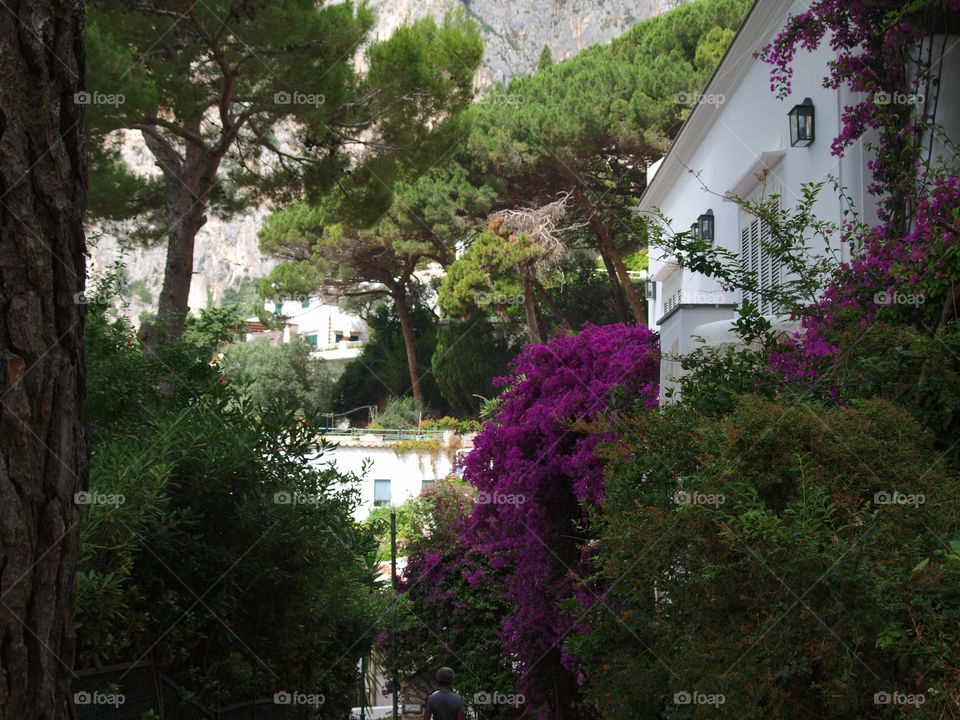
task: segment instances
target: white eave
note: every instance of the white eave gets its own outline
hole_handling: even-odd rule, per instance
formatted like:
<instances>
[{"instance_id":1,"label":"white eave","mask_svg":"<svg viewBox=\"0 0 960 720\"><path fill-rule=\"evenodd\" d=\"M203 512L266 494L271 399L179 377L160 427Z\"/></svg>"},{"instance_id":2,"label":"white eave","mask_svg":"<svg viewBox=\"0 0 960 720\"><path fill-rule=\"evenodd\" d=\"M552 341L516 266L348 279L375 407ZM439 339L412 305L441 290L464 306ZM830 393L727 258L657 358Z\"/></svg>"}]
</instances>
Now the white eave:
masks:
<instances>
[{"instance_id":1,"label":"white eave","mask_svg":"<svg viewBox=\"0 0 960 720\"><path fill-rule=\"evenodd\" d=\"M650 279L657 282L663 282L681 267L675 256L668 256L662 260L663 263L657 271Z\"/></svg>"},{"instance_id":2,"label":"white eave","mask_svg":"<svg viewBox=\"0 0 960 720\"><path fill-rule=\"evenodd\" d=\"M755 60L753 56L782 25L794 0L756 0L752 6L703 91L702 96L721 96L729 100ZM691 160L722 110L723 103L696 103L638 202L637 210L642 213L651 213L661 206L670 190L684 172L693 172L697 169L690 167Z\"/></svg>"}]
</instances>

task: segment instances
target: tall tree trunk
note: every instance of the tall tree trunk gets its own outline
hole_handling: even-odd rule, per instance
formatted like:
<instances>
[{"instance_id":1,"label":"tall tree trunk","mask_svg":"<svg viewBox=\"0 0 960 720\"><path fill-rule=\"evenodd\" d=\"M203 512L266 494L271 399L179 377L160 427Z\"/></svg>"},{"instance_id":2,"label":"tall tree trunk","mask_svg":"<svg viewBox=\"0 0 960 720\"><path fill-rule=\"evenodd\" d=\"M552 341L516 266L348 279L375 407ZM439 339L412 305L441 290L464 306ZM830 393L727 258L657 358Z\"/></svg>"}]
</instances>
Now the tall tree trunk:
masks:
<instances>
[{"instance_id":1,"label":"tall tree trunk","mask_svg":"<svg viewBox=\"0 0 960 720\"><path fill-rule=\"evenodd\" d=\"M553 299L549 292L534 275L532 281L533 285L551 312L557 320L562 330L568 334L572 334L572 328L568 320L563 312Z\"/></svg>"},{"instance_id":2,"label":"tall tree trunk","mask_svg":"<svg viewBox=\"0 0 960 720\"><path fill-rule=\"evenodd\" d=\"M532 270L525 268L522 272L522 281L524 308L526 322L528 329L528 333L531 344L543 344L543 339L536 311L536 306L534 296L534 286L531 278Z\"/></svg>"},{"instance_id":3,"label":"tall tree trunk","mask_svg":"<svg viewBox=\"0 0 960 720\"><path fill-rule=\"evenodd\" d=\"M647 325L647 320L646 302L639 299L620 254L612 240L609 229L599 216L596 208L586 197L579 188L575 187L574 194L577 202L586 214L602 248L601 253L605 248L622 286L628 303L637 323Z\"/></svg>"},{"instance_id":4,"label":"tall tree trunk","mask_svg":"<svg viewBox=\"0 0 960 720\"><path fill-rule=\"evenodd\" d=\"M391 287L391 295L396 305L399 320L401 325L410 376L412 393L415 401L418 405L424 405L425 403L420 376L417 365L418 364L415 340L415 333L406 298L406 284L398 284Z\"/></svg>"},{"instance_id":5,"label":"tall tree trunk","mask_svg":"<svg viewBox=\"0 0 960 720\"><path fill-rule=\"evenodd\" d=\"M209 149L187 141L182 159L165 139L144 131L145 141L164 173L167 199L167 250L163 283L159 297L156 330L160 337L149 334L144 338L147 345L151 346L164 337L178 338L182 336L186 316L189 311L189 294L193 272L194 248L196 236L207 220L205 212L222 156L216 155ZM200 135L200 127L198 123L186 129Z\"/></svg>"},{"instance_id":6,"label":"tall tree trunk","mask_svg":"<svg viewBox=\"0 0 960 720\"><path fill-rule=\"evenodd\" d=\"M0 9L0 270L0 720L63 720L68 716L74 649L74 586L78 559L80 510L73 495L88 486L87 446L82 420L85 379L83 344L85 264L85 242L82 224L86 193L82 103L75 99L84 78L83 4L74 0L8 0Z\"/></svg>"},{"instance_id":7,"label":"tall tree trunk","mask_svg":"<svg viewBox=\"0 0 960 720\"><path fill-rule=\"evenodd\" d=\"M616 270L605 248L601 245L599 249L607 274L611 287L612 294L618 318L621 322L628 322L628 312L624 298L623 290L617 276Z\"/></svg>"}]
</instances>

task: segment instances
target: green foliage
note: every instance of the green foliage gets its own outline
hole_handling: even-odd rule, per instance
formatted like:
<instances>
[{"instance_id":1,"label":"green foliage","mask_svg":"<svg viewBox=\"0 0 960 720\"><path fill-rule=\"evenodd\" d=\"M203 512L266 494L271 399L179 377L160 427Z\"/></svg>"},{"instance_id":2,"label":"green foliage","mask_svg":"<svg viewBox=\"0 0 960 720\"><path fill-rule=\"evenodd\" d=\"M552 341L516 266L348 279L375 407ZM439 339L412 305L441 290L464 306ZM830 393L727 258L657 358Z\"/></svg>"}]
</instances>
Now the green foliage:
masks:
<instances>
[{"instance_id":1,"label":"green foliage","mask_svg":"<svg viewBox=\"0 0 960 720\"><path fill-rule=\"evenodd\" d=\"M696 706L675 704L675 692L722 694L726 702L708 709L720 718L796 718L798 713L823 717L876 717L875 692L924 693L925 703L913 713L939 718L952 701L948 691L957 657L954 627L960 615L957 568L943 553L944 543L960 536L960 516L950 499L957 494L957 479L931 456L931 438L906 411L884 400L863 401L846 408L788 404L742 395L727 415L716 420L679 404L616 423L628 433L605 453L610 474L596 568L611 590L604 603L591 606L585 619L593 632L575 637L570 648L585 658L590 692L598 702L617 695L624 706L604 705L606 718L688 718Z\"/></svg>"},{"instance_id":2,"label":"green foliage","mask_svg":"<svg viewBox=\"0 0 960 720\"><path fill-rule=\"evenodd\" d=\"M548 45L544 45L538 58L537 68L537 72L542 72L553 65L554 61L551 49Z\"/></svg>"},{"instance_id":3,"label":"green foliage","mask_svg":"<svg viewBox=\"0 0 960 720\"><path fill-rule=\"evenodd\" d=\"M171 341L150 355L142 353L128 324L108 321L104 303L91 305L86 331L90 386L85 414L91 442L91 484L86 500L77 584L78 661L81 667L133 661L148 655L181 685L195 691L200 702L215 706L298 688L322 689L328 700L315 717L342 718L348 710L357 681L356 661L369 646L376 610L372 589L374 540L354 523L351 514L358 500L356 478L310 462L315 453L316 422L278 401L258 407L239 394L187 343Z\"/></svg>"},{"instance_id":4,"label":"green foliage","mask_svg":"<svg viewBox=\"0 0 960 720\"><path fill-rule=\"evenodd\" d=\"M510 362L518 353L523 342L515 325L502 323L480 314L469 320L441 325L432 359L433 374L441 393L453 411L460 417L475 418L484 399L492 397L500 391L493 386L493 378L507 376Z\"/></svg>"},{"instance_id":5,"label":"green foliage","mask_svg":"<svg viewBox=\"0 0 960 720\"><path fill-rule=\"evenodd\" d=\"M396 598L387 622L398 634L399 669L402 687L409 687L416 682L432 684L436 669L445 665L457 668L456 690L469 701L477 692L506 692L517 684L510 674L510 660L501 652L496 620L507 612L504 602L492 600L488 585L472 584L463 577L465 553L477 554L464 546L456 530L457 526L468 519L474 502L473 488L453 479L431 484L412 505L413 535L405 545L408 562L401 583L401 594ZM516 708L505 705L489 705L478 708L482 720L498 720L518 717ZM484 558L470 558L472 568L476 562L486 564Z\"/></svg>"},{"instance_id":6,"label":"green foliage","mask_svg":"<svg viewBox=\"0 0 960 720\"><path fill-rule=\"evenodd\" d=\"M313 349L308 342L297 340L272 346L267 339L258 339L250 342L232 344L225 349L221 367L225 377L243 386L245 395L256 404L267 405L275 401L281 401L292 407L301 409L308 413L330 412L333 389L332 375L324 360L309 356Z\"/></svg>"},{"instance_id":7,"label":"green foliage","mask_svg":"<svg viewBox=\"0 0 960 720\"><path fill-rule=\"evenodd\" d=\"M378 541L379 554L389 559L391 550L390 517L392 512L396 512L397 557L405 557L408 551L408 547L417 535L418 531L415 517L422 511L420 498L410 498L395 508L384 506L373 508L364 522L369 531Z\"/></svg>"},{"instance_id":8,"label":"green foliage","mask_svg":"<svg viewBox=\"0 0 960 720\"><path fill-rule=\"evenodd\" d=\"M535 262L544 255L544 251L524 235L509 235L500 228L489 228L478 235L469 247L447 270L440 285L439 296L439 306L444 313L453 317L468 317L480 307L489 306L499 314L505 315L509 306L516 308L522 292L520 279L523 267Z\"/></svg>"},{"instance_id":9,"label":"green foliage","mask_svg":"<svg viewBox=\"0 0 960 720\"><path fill-rule=\"evenodd\" d=\"M645 20L608 45L595 45L560 63L542 68L535 75L516 78L501 90L505 96L523 99L513 104L483 104L473 109L477 131L469 138L476 153L506 171L538 172L544 180L565 175L561 163L575 172L605 148L615 144L617 153L629 152L642 166L662 153L684 117L685 106L677 98L678 94L693 95L701 89L716 66L715 61L745 14L748 4L742 0L706 0L681 6L671 12ZM552 190L554 181L533 191Z\"/></svg>"},{"instance_id":10,"label":"green foliage","mask_svg":"<svg viewBox=\"0 0 960 720\"><path fill-rule=\"evenodd\" d=\"M451 430L460 435L468 434L477 432L480 428L480 421L469 419L462 420L454 417L442 417L435 419L425 419L421 424L421 429L428 430L436 429L443 430Z\"/></svg>"},{"instance_id":11,"label":"green foliage","mask_svg":"<svg viewBox=\"0 0 960 720\"><path fill-rule=\"evenodd\" d=\"M410 378L401 328L394 309L390 306L382 305L375 309L369 319L371 338L364 346L359 357L348 364L338 379L333 392L332 410L342 412L363 405L381 405L390 397L410 396ZM436 347L437 321L433 314L421 306L412 306L411 314L415 331L417 356L421 362L420 369L426 405L439 412L444 412L447 406L427 365Z\"/></svg>"},{"instance_id":12,"label":"green foliage","mask_svg":"<svg viewBox=\"0 0 960 720\"><path fill-rule=\"evenodd\" d=\"M221 306L236 305L242 318L264 314L263 299L260 294L258 281L245 275L236 286L225 288L221 298Z\"/></svg>"},{"instance_id":13,"label":"green foliage","mask_svg":"<svg viewBox=\"0 0 960 720\"><path fill-rule=\"evenodd\" d=\"M201 310L198 317L191 314L186 319L183 340L195 346L200 350L209 354L213 354L221 341L235 341L246 329L246 321L237 304L207 308Z\"/></svg>"},{"instance_id":14,"label":"green foliage","mask_svg":"<svg viewBox=\"0 0 960 720\"><path fill-rule=\"evenodd\" d=\"M375 426L385 428L414 428L419 426L425 409L420 407L412 397L405 397L393 397L387 400L382 410L377 413Z\"/></svg>"}]
</instances>

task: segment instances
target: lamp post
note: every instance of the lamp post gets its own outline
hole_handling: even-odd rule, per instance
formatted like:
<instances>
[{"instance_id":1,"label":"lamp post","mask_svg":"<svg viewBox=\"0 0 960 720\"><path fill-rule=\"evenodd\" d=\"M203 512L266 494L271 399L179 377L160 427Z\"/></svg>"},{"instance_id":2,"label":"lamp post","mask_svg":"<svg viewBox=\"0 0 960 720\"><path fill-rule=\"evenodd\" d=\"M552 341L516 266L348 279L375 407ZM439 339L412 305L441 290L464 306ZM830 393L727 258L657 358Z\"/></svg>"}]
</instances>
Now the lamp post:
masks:
<instances>
[{"instance_id":1,"label":"lamp post","mask_svg":"<svg viewBox=\"0 0 960 720\"><path fill-rule=\"evenodd\" d=\"M790 141L792 147L807 147L814 141L815 133L815 110L811 99L807 97L799 104L794 106L788 113L790 129Z\"/></svg>"},{"instance_id":2,"label":"lamp post","mask_svg":"<svg viewBox=\"0 0 960 720\"><path fill-rule=\"evenodd\" d=\"M399 720L398 670L397 665L396 632L396 626L391 634L392 642L392 688L393 720ZM395 508L391 508L390 520L391 532L391 577L394 593L396 594L398 585L397 578L397 517Z\"/></svg>"}]
</instances>

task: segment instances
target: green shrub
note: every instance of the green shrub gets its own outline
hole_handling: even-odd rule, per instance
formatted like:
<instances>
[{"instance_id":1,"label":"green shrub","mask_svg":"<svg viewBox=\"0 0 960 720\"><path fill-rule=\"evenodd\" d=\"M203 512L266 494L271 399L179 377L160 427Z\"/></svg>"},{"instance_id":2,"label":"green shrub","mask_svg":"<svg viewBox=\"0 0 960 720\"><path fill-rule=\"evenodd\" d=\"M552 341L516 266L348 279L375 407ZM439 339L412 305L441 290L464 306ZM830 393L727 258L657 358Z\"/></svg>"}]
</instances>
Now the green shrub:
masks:
<instances>
[{"instance_id":1,"label":"green shrub","mask_svg":"<svg viewBox=\"0 0 960 720\"><path fill-rule=\"evenodd\" d=\"M778 403L755 396L740 396L727 416L714 420L688 407L673 406L617 421L626 433L619 444L604 451L609 469L607 502L598 520L603 531L597 548L598 577L610 591L603 601L581 609L592 632L572 638L571 649L583 659L588 691L610 719L710 717L775 720L805 716L839 718L892 717L908 709L911 717L946 717L951 711L958 651L955 628L960 615L960 514L955 501L960 485L932 449L932 438L907 411L885 400L859 401L848 408ZM926 697L920 706L875 705L874 694L884 692ZM674 694L695 692L724 696L723 705L678 704ZM886 503L897 492L904 503ZM617 696L622 706L603 702Z\"/></svg>"},{"instance_id":2,"label":"green shrub","mask_svg":"<svg viewBox=\"0 0 960 720\"><path fill-rule=\"evenodd\" d=\"M325 694L327 701L316 717L344 718L352 702L359 656L370 647L377 607L372 591L374 539L351 518L358 499L355 478L312 463L318 422L278 399L259 406L222 378L189 343L167 343L151 355L143 354L126 324L107 322L102 308L92 307L87 326L87 353L90 377L87 416L91 445L91 485L84 513L77 590L78 665L84 667L132 661L148 656L209 707L304 688Z\"/></svg>"},{"instance_id":3,"label":"green shrub","mask_svg":"<svg viewBox=\"0 0 960 720\"><path fill-rule=\"evenodd\" d=\"M311 357L312 347L309 343L297 340L272 346L265 338L246 343L237 343L226 348L222 364L224 376L245 386L245 392L254 403L267 404L279 400L310 413L330 411L333 386L332 374L324 360Z\"/></svg>"}]
</instances>

